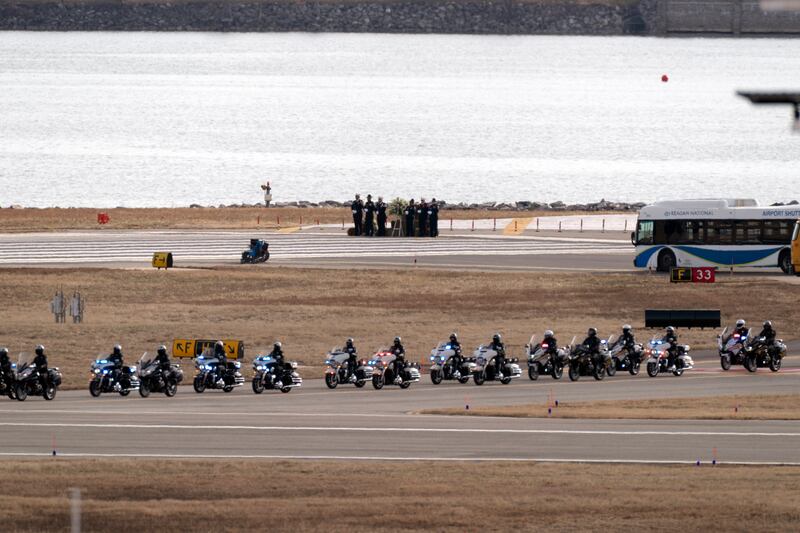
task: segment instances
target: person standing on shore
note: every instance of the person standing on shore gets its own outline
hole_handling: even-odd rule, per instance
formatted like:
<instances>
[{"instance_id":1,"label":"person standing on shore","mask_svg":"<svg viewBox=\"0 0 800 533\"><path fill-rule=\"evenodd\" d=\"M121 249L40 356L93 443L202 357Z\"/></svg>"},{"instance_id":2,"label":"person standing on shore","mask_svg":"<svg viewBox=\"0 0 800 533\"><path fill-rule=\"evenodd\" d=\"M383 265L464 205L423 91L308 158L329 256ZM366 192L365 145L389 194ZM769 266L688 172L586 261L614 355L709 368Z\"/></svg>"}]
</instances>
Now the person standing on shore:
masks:
<instances>
[{"instance_id":1,"label":"person standing on shore","mask_svg":"<svg viewBox=\"0 0 800 533\"><path fill-rule=\"evenodd\" d=\"M416 211L416 207L413 199L411 199L409 203L405 209L405 223L406 237L414 237L414 223Z\"/></svg>"},{"instance_id":2,"label":"person standing on shore","mask_svg":"<svg viewBox=\"0 0 800 533\"><path fill-rule=\"evenodd\" d=\"M271 186L269 181L262 185L261 187L264 192L264 195L265 207L269 208L272 200L271 190Z\"/></svg>"},{"instance_id":3,"label":"person standing on shore","mask_svg":"<svg viewBox=\"0 0 800 533\"><path fill-rule=\"evenodd\" d=\"M386 235L387 210L387 206L382 197L378 197L378 201L376 205L377 215L377 221L378 227L377 232L377 236L382 237Z\"/></svg>"},{"instance_id":4,"label":"person standing on shore","mask_svg":"<svg viewBox=\"0 0 800 533\"><path fill-rule=\"evenodd\" d=\"M439 205L435 198L433 197L428 209L428 214L429 236L432 237L438 237L438 219Z\"/></svg>"},{"instance_id":5,"label":"person standing on shore","mask_svg":"<svg viewBox=\"0 0 800 533\"><path fill-rule=\"evenodd\" d=\"M354 200L351 205L352 215L353 213L354 233L355 236L360 236L362 233L363 208L363 204L360 198L360 194L356 194Z\"/></svg>"},{"instance_id":6,"label":"person standing on shore","mask_svg":"<svg viewBox=\"0 0 800 533\"><path fill-rule=\"evenodd\" d=\"M428 207L427 203L425 201L423 197L417 207L418 223L418 234L421 238L427 236Z\"/></svg>"},{"instance_id":7,"label":"person standing on shore","mask_svg":"<svg viewBox=\"0 0 800 533\"><path fill-rule=\"evenodd\" d=\"M372 200L372 196L369 193L367 196L367 200L364 206L365 210L364 235L370 237L374 236L374 215L376 207Z\"/></svg>"}]
</instances>

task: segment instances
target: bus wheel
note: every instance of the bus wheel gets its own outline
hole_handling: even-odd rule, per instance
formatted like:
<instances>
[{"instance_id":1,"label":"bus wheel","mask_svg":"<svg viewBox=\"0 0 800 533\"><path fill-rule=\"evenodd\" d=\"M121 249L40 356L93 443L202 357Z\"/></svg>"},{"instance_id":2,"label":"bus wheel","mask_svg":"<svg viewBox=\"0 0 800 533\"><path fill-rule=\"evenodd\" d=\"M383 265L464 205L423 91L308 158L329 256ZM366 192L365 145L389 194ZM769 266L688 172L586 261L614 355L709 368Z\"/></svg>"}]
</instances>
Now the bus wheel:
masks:
<instances>
[{"instance_id":1,"label":"bus wheel","mask_svg":"<svg viewBox=\"0 0 800 533\"><path fill-rule=\"evenodd\" d=\"M793 272L793 268L790 250L786 249L781 252L779 258L778 265L782 271L786 274L790 274Z\"/></svg>"},{"instance_id":2,"label":"bus wheel","mask_svg":"<svg viewBox=\"0 0 800 533\"><path fill-rule=\"evenodd\" d=\"M657 271L662 272L670 272L671 269L676 266L676 259L674 254L670 249L666 249L661 251L658 257L657 266Z\"/></svg>"}]
</instances>

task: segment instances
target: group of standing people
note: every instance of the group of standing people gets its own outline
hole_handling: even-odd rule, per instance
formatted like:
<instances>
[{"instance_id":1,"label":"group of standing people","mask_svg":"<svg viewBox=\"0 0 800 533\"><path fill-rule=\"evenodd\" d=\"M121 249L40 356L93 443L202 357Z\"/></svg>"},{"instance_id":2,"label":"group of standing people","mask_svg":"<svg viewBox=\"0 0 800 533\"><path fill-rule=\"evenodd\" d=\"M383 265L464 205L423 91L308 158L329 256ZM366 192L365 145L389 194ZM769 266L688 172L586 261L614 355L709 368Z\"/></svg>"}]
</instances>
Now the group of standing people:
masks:
<instances>
[{"instance_id":1,"label":"group of standing people","mask_svg":"<svg viewBox=\"0 0 800 533\"><path fill-rule=\"evenodd\" d=\"M386 235L387 211L388 207L382 197L378 197L377 202L372 201L372 195L367 195L366 201L362 201L360 195L356 194L351 206L355 236L375 236L382 237ZM439 204L434 197L429 204L422 198L417 204L413 198L403 209L401 218L403 234L408 237L418 236L423 237L438 237L438 224Z\"/></svg>"},{"instance_id":2,"label":"group of standing people","mask_svg":"<svg viewBox=\"0 0 800 533\"><path fill-rule=\"evenodd\" d=\"M411 199L404 210L404 233L406 237L411 237L415 236L424 237L438 237L438 222L439 204L434 197L431 202L427 203L424 199L420 199L419 203L415 204L415 200Z\"/></svg>"},{"instance_id":3,"label":"group of standing people","mask_svg":"<svg viewBox=\"0 0 800 533\"><path fill-rule=\"evenodd\" d=\"M355 236L377 236L382 237L386 235L387 210L387 206L382 197L378 197L378 202L373 202L372 196L368 194L366 202L362 201L359 194L356 194L351 206L353 218ZM377 234L375 225L377 219Z\"/></svg>"}]
</instances>

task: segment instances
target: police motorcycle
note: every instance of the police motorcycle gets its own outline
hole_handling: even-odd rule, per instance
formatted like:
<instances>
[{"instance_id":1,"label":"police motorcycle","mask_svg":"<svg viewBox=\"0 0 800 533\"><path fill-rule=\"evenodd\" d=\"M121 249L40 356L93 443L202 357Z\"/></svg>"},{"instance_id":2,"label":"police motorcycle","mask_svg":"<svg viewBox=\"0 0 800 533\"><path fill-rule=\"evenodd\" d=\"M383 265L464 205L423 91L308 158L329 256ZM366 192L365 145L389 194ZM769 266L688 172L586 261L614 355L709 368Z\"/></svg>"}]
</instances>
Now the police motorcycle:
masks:
<instances>
[{"instance_id":1,"label":"police motorcycle","mask_svg":"<svg viewBox=\"0 0 800 533\"><path fill-rule=\"evenodd\" d=\"M16 363L11 363L11 368L9 373L0 375L0 395L9 397L11 399L15 399L15 374L17 366Z\"/></svg>"},{"instance_id":2,"label":"police motorcycle","mask_svg":"<svg viewBox=\"0 0 800 533\"><path fill-rule=\"evenodd\" d=\"M670 371L668 354L669 344L665 343L662 339L655 337L649 342L648 347L645 351L646 361L646 368L648 376L655 377L662 373L667 373L671 372L676 376L681 376L685 370L689 370L693 368L693 360L689 354L690 349L690 345L678 345L675 360L675 368Z\"/></svg>"},{"instance_id":3,"label":"police motorcycle","mask_svg":"<svg viewBox=\"0 0 800 533\"><path fill-rule=\"evenodd\" d=\"M781 369L782 360L786 355L787 350L786 346L781 339L776 339L772 347L768 345L764 336L748 338L744 346L745 353L743 366L750 372L754 372L761 367L768 367L773 372L777 372Z\"/></svg>"},{"instance_id":4,"label":"police motorcycle","mask_svg":"<svg viewBox=\"0 0 800 533\"><path fill-rule=\"evenodd\" d=\"M505 385L509 384L512 379L518 379L521 375L521 371L517 358L512 358L506 357L502 374L498 373L494 360L497 355L497 351L487 346L481 345L474 351L473 355L476 365L473 369L473 380L476 385L481 385L488 381L499 381Z\"/></svg>"},{"instance_id":5,"label":"police motorcycle","mask_svg":"<svg viewBox=\"0 0 800 533\"><path fill-rule=\"evenodd\" d=\"M131 391L139 390L140 385L140 381L137 375L135 366L131 366L123 365L117 375L113 361L101 356L91 363L90 371L92 375L89 385L89 391L92 397L98 397L103 393L117 393L124 397L129 395Z\"/></svg>"},{"instance_id":6,"label":"police motorcycle","mask_svg":"<svg viewBox=\"0 0 800 533\"><path fill-rule=\"evenodd\" d=\"M40 381L39 373L33 363L33 357L28 354L24 353L19 356L18 362L12 370L14 372L13 397L19 401L23 401L29 396L41 396L46 400L53 400L62 381L62 375L57 367L48 368L47 387L43 387Z\"/></svg>"},{"instance_id":7,"label":"police motorcycle","mask_svg":"<svg viewBox=\"0 0 800 533\"><path fill-rule=\"evenodd\" d=\"M178 384L182 382L183 378L183 372L178 364L171 364L168 371L163 371L156 359L145 352L139 360L137 364L140 382L139 391L141 397L145 398L149 396L152 391L158 393L162 392L168 397L173 397L177 392Z\"/></svg>"},{"instance_id":8,"label":"police motorcycle","mask_svg":"<svg viewBox=\"0 0 800 533\"><path fill-rule=\"evenodd\" d=\"M367 364L366 360L358 360L355 372L356 380L351 382L348 367L349 354L337 346L326 355L325 364L325 382L328 388L334 389L340 384L347 384L351 383L358 388L364 387L366 383L372 379L374 371L373 367Z\"/></svg>"},{"instance_id":9,"label":"police motorcycle","mask_svg":"<svg viewBox=\"0 0 800 533\"><path fill-rule=\"evenodd\" d=\"M718 349L721 368L726 371L730 369L733 364L740 365L744 365L746 357L745 348L745 344L750 336L751 330L749 330L743 335L736 332L728 333L728 326L718 335Z\"/></svg>"},{"instance_id":10,"label":"police motorcycle","mask_svg":"<svg viewBox=\"0 0 800 533\"><path fill-rule=\"evenodd\" d=\"M607 368L607 375L614 376L617 370L623 371L627 370L633 376L638 375L644 355L644 346L640 343L635 343L632 348L627 348L621 344L617 343L613 336L608 341L608 353L611 359L611 363Z\"/></svg>"},{"instance_id":11,"label":"police motorcycle","mask_svg":"<svg viewBox=\"0 0 800 533\"><path fill-rule=\"evenodd\" d=\"M452 358L456 355L456 349L448 342L440 342L436 348L431 351L430 359L431 363L430 372L430 377L431 381L434 385L438 385L444 380L456 380L462 384L466 384L472 374L476 365L474 359L462 357L460 368L456 369L453 366ZM459 372L458 376L454 375L456 370Z\"/></svg>"},{"instance_id":12,"label":"police motorcycle","mask_svg":"<svg viewBox=\"0 0 800 533\"><path fill-rule=\"evenodd\" d=\"M213 354L213 349L206 349L202 355L197 356L195 363L197 372L194 378L193 383L194 390L198 393L202 393L207 389L221 389L226 393L231 392L235 387L239 387L243 385L245 380L240 371L242 364L238 361L228 361L221 378L216 370L221 363Z\"/></svg>"},{"instance_id":13,"label":"police motorcycle","mask_svg":"<svg viewBox=\"0 0 800 533\"><path fill-rule=\"evenodd\" d=\"M569 346L569 363L568 376L571 381L578 381L581 376L593 376L595 380L603 380L607 372L612 363L608 348L608 340L601 339L599 346L599 354L593 354L582 344L575 344L575 340L574 336Z\"/></svg>"},{"instance_id":14,"label":"police motorcycle","mask_svg":"<svg viewBox=\"0 0 800 533\"><path fill-rule=\"evenodd\" d=\"M380 390L386 385L397 385L402 389L406 389L410 387L412 383L420 381L420 372L417 364L411 363L407 360L399 372L399 376L395 375L392 364L397 357L387 348L378 349L367 364L373 368L372 382L373 386L376 390Z\"/></svg>"},{"instance_id":15,"label":"police motorcycle","mask_svg":"<svg viewBox=\"0 0 800 533\"><path fill-rule=\"evenodd\" d=\"M279 390L283 393L288 393L295 387L302 387L302 379L297 372L297 362L293 361L286 363L282 366L275 358L268 354L262 354L255 358L252 364L254 372L252 380L252 388L254 393L260 394L266 390Z\"/></svg>"},{"instance_id":16,"label":"police motorcycle","mask_svg":"<svg viewBox=\"0 0 800 533\"><path fill-rule=\"evenodd\" d=\"M551 375L553 379L560 379L563 375L563 368L568 364L569 354L566 348L559 348L555 355L548 353L549 346L546 339L539 343L535 342L535 334L530 339L529 343L525 347L525 354L527 358L528 366L528 376L530 380L537 380L540 375Z\"/></svg>"}]
</instances>

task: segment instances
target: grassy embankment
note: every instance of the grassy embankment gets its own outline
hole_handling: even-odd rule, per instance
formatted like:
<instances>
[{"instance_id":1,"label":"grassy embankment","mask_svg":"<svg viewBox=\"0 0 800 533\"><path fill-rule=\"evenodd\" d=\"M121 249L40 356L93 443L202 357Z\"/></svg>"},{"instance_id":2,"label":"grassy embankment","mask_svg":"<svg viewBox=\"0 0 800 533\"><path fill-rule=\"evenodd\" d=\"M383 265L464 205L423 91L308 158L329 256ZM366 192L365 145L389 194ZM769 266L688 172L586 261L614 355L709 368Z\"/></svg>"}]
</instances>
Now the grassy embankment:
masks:
<instances>
[{"instance_id":1,"label":"grassy embankment","mask_svg":"<svg viewBox=\"0 0 800 533\"><path fill-rule=\"evenodd\" d=\"M559 402L557 408L554 403L533 404L493 407L474 407L468 410L460 408L424 409L419 414L532 418L615 419L673 419L718 420L727 419L750 420L800 420L800 394L785 394L781 395L757 395L719 396L696 398L679 398L623 401Z\"/></svg>"},{"instance_id":2,"label":"grassy embankment","mask_svg":"<svg viewBox=\"0 0 800 533\"><path fill-rule=\"evenodd\" d=\"M337 270L268 267L260 268L175 269L171 271L82 269L0 269L0 299L4 304L0 342L14 354L30 350L40 341L48 347L52 363L65 372L65 387L85 387L90 360L120 342L131 361L175 338L239 338L246 342L247 362L261 349L280 338L288 356L314 368L304 371L304 377L318 377L324 353L351 335L364 356L401 334L413 361L419 361L452 331L457 331L467 349L488 341L495 330L504 334L510 354L518 357L531 335L553 327L563 343L583 334L589 325L596 325L603 336L616 333L625 321L641 328L644 308L656 301L662 307L722 308L726 323L741 316L754 321L767 317L773 319L782 338L795 338L800 316L796 295L781 282L763 278L733 277L705 287L672 285L662 276L605 274L448 272L428 270ZM78 288L88 299L85 324L54 324L48 303L59 285L67 292ZM697 348L715 345L715 331L681 331L681 339ZM637 331L641 340L655 332Z\"/></svg>"},{"instance_id":3,"label":"grassy embankment","mask_svg":"<svg viewBox=\"0 0 800 533\"><path fill-rule=\"evenodd\" d=\"M84 229L269 229L298 226L302 221L303 225L353 223L350 209L340 208L138 208L126 209L58 208L42 209L0 209L0 232L49 231ZM575 214L592 215L604 213L536 211L464 210L447 210L440 212L440 226L451 219L458 220L527 217L562 216ZM97 213L109 214L110 224L100 226L97 221Z\"/></svg>"},{"instance_id":4,"label":"grassy embankment","mask_svg":"<svg viewBox=\"0 0 800 533\"><path fill-rule=\"evenodd\" d=\"M365 463L246 460L217 461L93 460L48 459L2 462L4 473L0 478L0 492L3 496L3 530L19 532L69 531L68 488L81 488L83 527L88 531L120 533L146 531L396 531L421 530L444 531L711 531L794 531L800 521L800 467L778 467L597 465L513 463Z\"/></svg>"}]
</instances>

